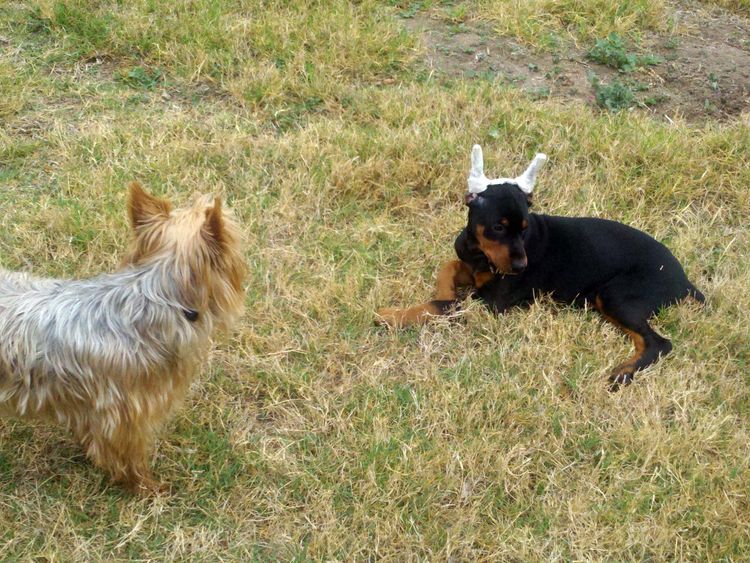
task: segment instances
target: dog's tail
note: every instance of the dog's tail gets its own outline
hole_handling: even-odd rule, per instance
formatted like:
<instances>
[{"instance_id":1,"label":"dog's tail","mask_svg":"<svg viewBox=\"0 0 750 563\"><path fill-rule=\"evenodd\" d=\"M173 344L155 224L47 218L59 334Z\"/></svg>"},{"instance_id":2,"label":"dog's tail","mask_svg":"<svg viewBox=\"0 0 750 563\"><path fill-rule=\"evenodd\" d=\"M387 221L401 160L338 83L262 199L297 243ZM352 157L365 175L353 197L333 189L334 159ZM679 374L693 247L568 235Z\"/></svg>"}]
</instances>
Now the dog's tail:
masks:
<instances>
[{"instance_id":1,"label":"dog's tail","mask_svg":"<svg viewBox=\"0 0 750 563\"><path fill-rule=\"evenodd\" d=\"M700 303L705 303L705 296L691 283L689 283L688 295Z\"/></svg>"}]
</instances>

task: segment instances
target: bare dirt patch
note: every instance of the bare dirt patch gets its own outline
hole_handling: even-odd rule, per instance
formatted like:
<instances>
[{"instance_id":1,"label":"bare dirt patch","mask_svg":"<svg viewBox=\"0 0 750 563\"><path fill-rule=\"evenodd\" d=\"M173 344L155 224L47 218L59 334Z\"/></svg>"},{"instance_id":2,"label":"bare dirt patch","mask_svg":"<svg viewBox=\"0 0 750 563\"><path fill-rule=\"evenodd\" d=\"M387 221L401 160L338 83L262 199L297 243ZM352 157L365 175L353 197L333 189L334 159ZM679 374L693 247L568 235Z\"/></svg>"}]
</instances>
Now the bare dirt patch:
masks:
<instances>
[{"instance_id":1,"label":"bare dirt patch","mask_svg":"<svg viewBox=\"0 0 750 563\"><path fill-rule=\"evenodd\" d=\"M627 82L636 93L636 107L668 119L680 116L693 121L708 119L730 119L750 110L750 21L720 9L710 11L686 5L677 8L674 15L681 33L670 35L646 33L636 51L655 55L662 61L658 64L626 75L613 68L593 62L586 54L591 46L564 45L556 53L541 52L496 33L485 22L469 21L458 26L450 24L427 13L419 13L404 21L407 29L422 35L427 51L427 65L436 72L450 76L499 78L536 96L576 99L596 106L594 89L591 82L592 72L605 84L615 80Z\"/></svg>"}]
</instances>

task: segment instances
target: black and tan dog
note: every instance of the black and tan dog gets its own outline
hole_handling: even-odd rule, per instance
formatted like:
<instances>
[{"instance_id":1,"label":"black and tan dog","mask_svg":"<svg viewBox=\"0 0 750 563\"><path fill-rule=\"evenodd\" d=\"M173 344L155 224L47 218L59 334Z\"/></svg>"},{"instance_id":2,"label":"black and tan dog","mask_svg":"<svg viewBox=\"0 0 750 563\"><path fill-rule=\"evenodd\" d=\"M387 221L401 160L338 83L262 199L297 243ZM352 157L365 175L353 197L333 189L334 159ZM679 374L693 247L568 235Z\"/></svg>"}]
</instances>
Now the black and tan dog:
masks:
<instances>
[{"instance_id":1,"label":"black and tan dog","mask_svg":"<svg viewBox=\"0 0 750 563\"><path fill-rule=\"evenodd\" d=\"M546 160L545 155L538 155L523 175L514 179L502 178L491 180L484 176L481 148L475 145L472 155L472 168L466 202L469 209L467 226L458 236L454 246L459 259L444 264L439 273L435 300L407 309L383 309L378 312L379 321L389 325L404 326L423 323L432 316L446 314L456 309L459 303L456 292L459 286L471 286L474 294L498 314L511 307L530 303L536 296L547 294L557 301L582 306L591 306L631 337L636 349L635 354L615 369L609 379L613 386L630 383L635 372L653 363L672 349L670 341L657 334L649 325L649 318L661 309L689 296L702 302L704 297L687 278L679 262L666 247L645 233L617 222L594 218L574 218L537 215L529 211L536 174Z\"/></svg>"}]
</instances>

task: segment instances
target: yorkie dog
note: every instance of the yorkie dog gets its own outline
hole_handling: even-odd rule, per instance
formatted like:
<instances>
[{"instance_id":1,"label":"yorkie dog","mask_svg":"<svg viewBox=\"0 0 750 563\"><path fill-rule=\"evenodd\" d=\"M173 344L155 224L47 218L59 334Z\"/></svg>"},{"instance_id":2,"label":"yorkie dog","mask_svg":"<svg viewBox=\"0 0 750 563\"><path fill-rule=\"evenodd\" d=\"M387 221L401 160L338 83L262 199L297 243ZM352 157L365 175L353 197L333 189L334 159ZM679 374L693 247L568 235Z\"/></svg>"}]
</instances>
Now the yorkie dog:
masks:
<instances>
[{"instance_id":1,"label":"yorkie dog","mask_svg":"<svg viewBox=\"0 0 750 563\"><path fill-rule=\"evenodd\" d=\"M157 429L184 397L208 351L214 330L229 327L242 312L244 301L244 280L247 272L238 224L222 208L220 199L201 198L189 207L173 210L169 202L147 193L136 181L130 185L128 209L135 237L119 270L84 280L39 279L24 273L0 271L0 414L55 421L67 427L82 445L88 458L133 492L147 494L164 490L151 476L149 460Z\"/></svg>"}]
</instances>

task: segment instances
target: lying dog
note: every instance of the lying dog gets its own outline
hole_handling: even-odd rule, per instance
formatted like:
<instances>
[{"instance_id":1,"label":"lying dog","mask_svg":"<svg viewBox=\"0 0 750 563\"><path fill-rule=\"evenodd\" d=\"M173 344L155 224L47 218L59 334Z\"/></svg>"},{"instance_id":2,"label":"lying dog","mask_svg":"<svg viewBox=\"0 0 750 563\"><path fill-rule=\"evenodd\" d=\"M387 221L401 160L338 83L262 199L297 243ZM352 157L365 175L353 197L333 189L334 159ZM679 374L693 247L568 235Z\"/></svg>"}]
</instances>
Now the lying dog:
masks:
<instances>
[{"instance_id":1,"label":"lying dog","mask_svg":"<svg viewBox=\"0 0 750 563\"><path fill-rule=\"evenodd\" d=\"M471 286L474 294L496 313L501 313L513 306L528 304L541 294L549 294L554 300L582 307L591 306L630 337L636 348L635 354L615 369L608 379L614 388L631 382L635 372L646 367L671 351L672 344L649 327L648 321L656 312L687 297L703 302L704 297L687 278L682 266L666 247L645 233L617 222L594 218L574 218L539 215L529 212L536 175L546 161L546 155L538 154L524 174L516 178L487 179L484 174L481 146L476 145L472 152L472 165L466 202L469 209L467 226L456 239L455 249L459 259L444 264L439 273L435 300L407 309L383 309L378 312L379 320L388 325L401 327L425 322L431 316L448 314L459 306L455 289L461 286Z\"/></svg>"}]
</instances>

